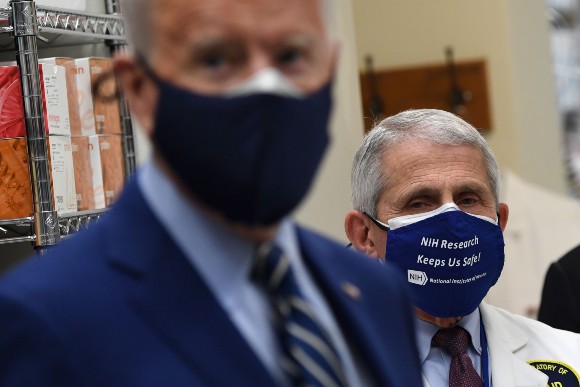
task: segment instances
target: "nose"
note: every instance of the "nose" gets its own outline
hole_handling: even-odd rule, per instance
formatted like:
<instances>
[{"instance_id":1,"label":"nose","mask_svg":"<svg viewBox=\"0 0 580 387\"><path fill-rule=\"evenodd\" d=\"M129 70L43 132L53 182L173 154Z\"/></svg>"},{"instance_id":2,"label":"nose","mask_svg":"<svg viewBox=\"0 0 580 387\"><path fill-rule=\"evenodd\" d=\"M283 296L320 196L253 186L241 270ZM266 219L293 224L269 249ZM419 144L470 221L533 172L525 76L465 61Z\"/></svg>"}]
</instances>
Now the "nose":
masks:
<instances>
[{"instance_id":1,"label":"nose","mask_svg":"<svg viewBox=\"0 0 580 387\"><path fill-rule=\"evenodd\" d=\"M454 199L452 193L450 192L444 192L441 198L441 205L448 203L454 203Z\"/></svg>"},{"instance_id":2,"label":"nose","mask_svg":"<svg viewBox=\"0 0 580 387\"><path fill-rule=\"evenodd\" d=\"M275 63L272 55L263 47L256 45L250 47L248 54L247 72L246 76L248 77L258 72L259 71L269 67L275 67Z\"/></svg>"}]
</instances>

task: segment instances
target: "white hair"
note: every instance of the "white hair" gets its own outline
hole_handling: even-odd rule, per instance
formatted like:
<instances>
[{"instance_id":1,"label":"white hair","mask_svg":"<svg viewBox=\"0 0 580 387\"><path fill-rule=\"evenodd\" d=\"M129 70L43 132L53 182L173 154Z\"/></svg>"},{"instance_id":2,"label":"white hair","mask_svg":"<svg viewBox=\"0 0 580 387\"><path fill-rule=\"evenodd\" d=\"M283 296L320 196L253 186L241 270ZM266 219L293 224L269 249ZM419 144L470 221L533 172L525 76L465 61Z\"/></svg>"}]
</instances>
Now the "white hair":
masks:
<instances>
[{"instance_id":1,"label":"white hair","mask_svg":"<svg viewBox=\"0 0 580 387\"><path fill-rule=\"evenodd\" d=\"M144 56L148 56L151 48L152 34L155 30L154 23L154 19L151 14L152 1L161 1L159 0L120 0L121 12L124 18L127 41L134 51ZM335 37L334 2L336 0L319 0L324 25L327 36L330 39Z\"/></svg>"},{"instance_id":2,"label":"white hair","mask_svg":"<svg viewBox=\"0 0 580 387\"><path fill-rule=\"evenodd\" d=\"M365 212L374 217L378 216L377 207L379 197L389 183L390 173L387 166L383 165L383 154L396 145L407 141L424 140L437 144L452 145L470 145L480 150L484 158L490 184L497 206L499 202L499 169L493 153L486 141L474 127L455 115L445 111L433 109L418 109L405 111L385 119L367 133L353 160L351 179L351 199L354 210Z\"/></svg>"}]
</instances>

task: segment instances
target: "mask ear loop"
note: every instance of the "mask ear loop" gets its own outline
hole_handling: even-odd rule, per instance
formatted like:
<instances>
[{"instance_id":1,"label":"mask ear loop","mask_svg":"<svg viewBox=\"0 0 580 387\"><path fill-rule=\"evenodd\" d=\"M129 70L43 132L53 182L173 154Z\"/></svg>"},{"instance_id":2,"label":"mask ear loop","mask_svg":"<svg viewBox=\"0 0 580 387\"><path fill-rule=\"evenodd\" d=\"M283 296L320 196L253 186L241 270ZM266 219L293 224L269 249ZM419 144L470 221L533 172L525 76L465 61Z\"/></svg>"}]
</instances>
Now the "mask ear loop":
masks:
<instances>
[{"instance_id":1,"label":"mask ear loop","mask_svg":"<svg viewBox=\"0 0 580 387\"><path fill-rule=\"evenodd\" d=\"M148 77L149 76L158 86L161 82L161 79L150 66L145 58L142 54L138 53L137 52L136 57L137 61L141 67L142 67Z\"/></svg>"},{"instance_id":2,"label":"mask ear loop","mask_svg":"<svg viewBox=\"0 0 580 387\"><path fill-rule=\"evenodd\" d=\"M387 232L387 235L390 229L390 227L386 224L379 221L367 213L365 212L362 213L367 216L370 220L382 230ZM385 264L385 257L377 259L379 260L377 261L382 264Z\"/></svg>"},{"instance_id":3,"label":"mask ear loop","mask_svg":"<svg viewBox=\"0 0 580 387\"><path fill-rule=\"evenodd\" d=\"M381 229L387 232L390 231L390 227L386 224L379 221L367 213L365 212L362 213L367 216L371 221Z\"/></svg>"}]
</instances>

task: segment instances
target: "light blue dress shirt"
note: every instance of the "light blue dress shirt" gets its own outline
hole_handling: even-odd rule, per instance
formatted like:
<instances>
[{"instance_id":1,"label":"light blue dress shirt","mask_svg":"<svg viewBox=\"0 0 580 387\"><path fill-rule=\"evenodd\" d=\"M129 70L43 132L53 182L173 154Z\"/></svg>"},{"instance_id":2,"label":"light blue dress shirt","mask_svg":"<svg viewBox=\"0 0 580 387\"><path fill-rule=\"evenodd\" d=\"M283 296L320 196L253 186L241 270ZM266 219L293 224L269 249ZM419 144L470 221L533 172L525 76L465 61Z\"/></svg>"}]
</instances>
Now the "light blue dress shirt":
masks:
<instances>
[{"instance_id":1,"label":"light blue dress shirt","mask_svg":"<svg viewBox=\"0 0 580 387\"><path fill-rule=\"evenodd\" d=\"M440 328L435 325L420 319L417 319L416 329L422 373L429 383L431 387L449 387L449 372L451 360L451 356L439 347L431 346L432 339L435 334ZM478 308L475 311L461 319L457 325L465 329L471 335L471 344L468 348L467 352L478 374L481 375L482 369L482 360L481 325L480 326L481 316ZM488 371L488 381L491 374L491 367Z\"/></svg>"},{"instance_id":2,"label":"light blue dress shirt","mask_svg":"<svg viewBox=\"0 0 580 387\"><path fill-rule=\"evenodd\" d=\"M153 161L149 161L142 168L137 177L139 186L147 202L155 215L200 275L247 342L277 381L284 382L284 377L276 362L281 351L272 326L270 316L271 310L264 292L250 280L249 273L256 244L223 227L208 217L191 203ZM288 256L298 281L305 296L312 304L322 325L331 337L342 359L346 376L353 386L365 385L362 381L365 375L356 368L354 359L328 305L309 274L302 259L294 226L290 220L283 220L274 239L276 243Z\"/></svg>"}]
</instances>

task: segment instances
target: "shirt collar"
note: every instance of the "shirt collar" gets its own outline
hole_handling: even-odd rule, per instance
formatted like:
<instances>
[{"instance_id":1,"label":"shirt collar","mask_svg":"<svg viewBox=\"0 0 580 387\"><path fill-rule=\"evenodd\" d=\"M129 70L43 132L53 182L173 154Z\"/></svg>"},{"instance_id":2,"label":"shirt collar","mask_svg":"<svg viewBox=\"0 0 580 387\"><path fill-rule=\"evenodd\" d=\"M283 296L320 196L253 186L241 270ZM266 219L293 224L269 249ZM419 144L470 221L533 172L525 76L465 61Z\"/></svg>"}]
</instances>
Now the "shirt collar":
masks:
<instances>
[{"instance_id":1,"label":"shirt collar","mask_svg":"<svg viewBox=\"0 0 580 387\"><path fill-rule=\"evenodd\" d=\"M223 227L201 212L175 185L159 168L154 161L150 160L142 166L141 171L138 175L138 182L145 198L155 215L187 258L200 274L206 283L224 306L230 306L236 303L239 290L249 278L249 273L255 249L254 243ZM289 220L284 220L274 239L292 260L298 253L295 232L293 225Z\"/></svg>"},{"instance_id":2,"label":"shirt collar","mask_svg":"<svg viewBox=\"0 0 580 387\"><path fill-rule=\"evenodd\" d=\"M431 348L431 342L434 335L440 328L433 324L417 318L416 328L419 353L421 365L423 364L427 357ZM480 333L481 329L480 322L481 317L480 316L479 307L475 311L464 317L456 324L464 329L471 335L471 344L474 350L480 355L482 350Z\"/></svg>"}]
</instances>

